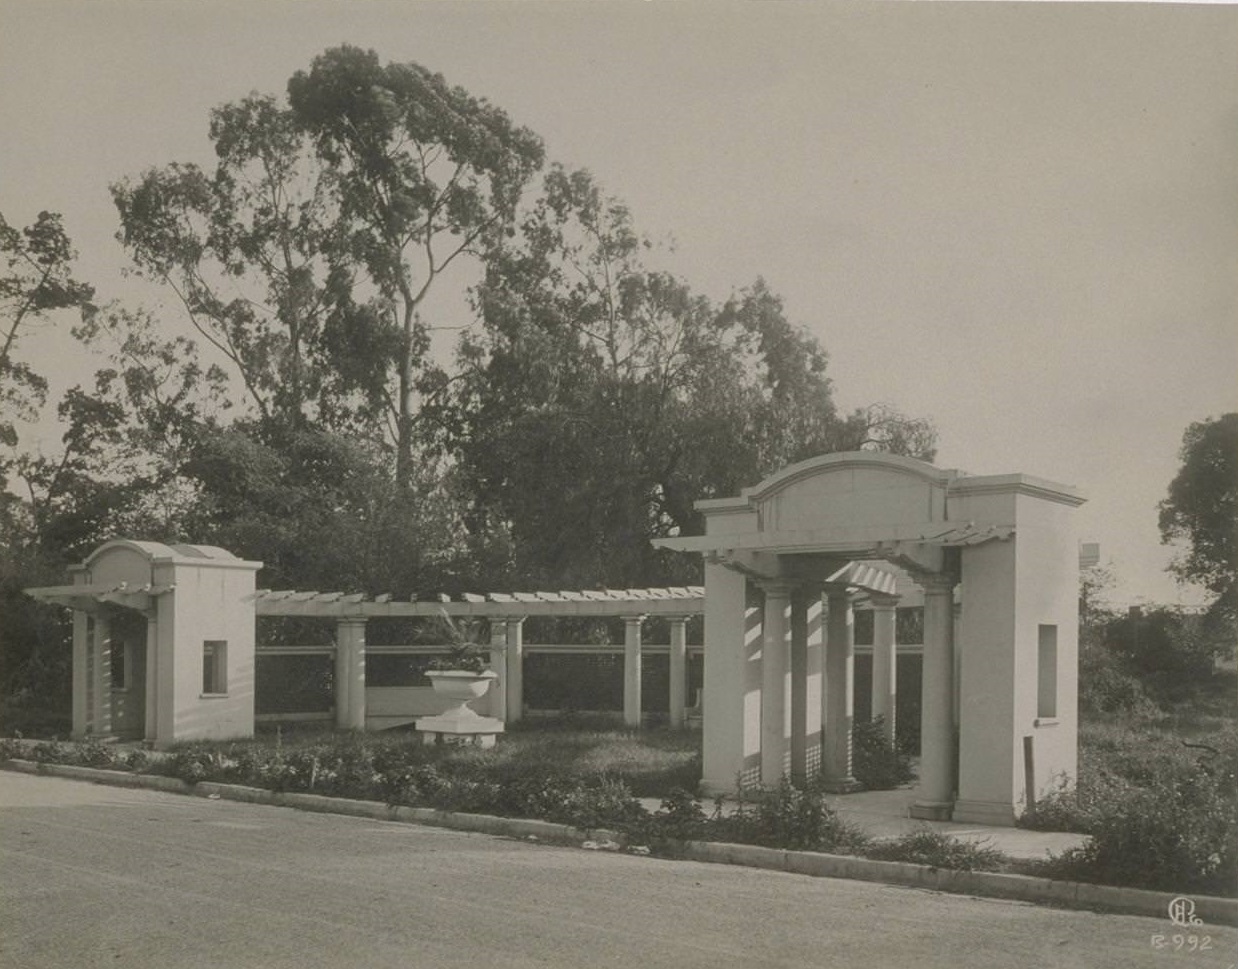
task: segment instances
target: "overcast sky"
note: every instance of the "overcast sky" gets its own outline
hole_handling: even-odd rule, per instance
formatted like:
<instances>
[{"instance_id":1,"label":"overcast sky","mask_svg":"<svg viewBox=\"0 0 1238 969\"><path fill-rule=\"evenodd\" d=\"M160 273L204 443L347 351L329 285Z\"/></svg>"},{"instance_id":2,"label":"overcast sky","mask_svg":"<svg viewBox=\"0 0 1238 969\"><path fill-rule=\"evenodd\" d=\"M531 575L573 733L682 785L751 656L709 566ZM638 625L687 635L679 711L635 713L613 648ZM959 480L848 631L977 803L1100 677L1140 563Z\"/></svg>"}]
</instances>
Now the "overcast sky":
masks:
<instances>
[{"instance_id":1,"label":"overcast sky","mask_svg":"<svg viewBox=\"0 0 1238 969\"><path fill-rule=\"evenodd\" d=\"M173 160L212 162L206 128L209 108L256 91L282 93L288 77L327 47L346 42L375 49L384 60L417 61L495 103L546 139L549 158L589 169L630 207L643 231L676 244L664 264L718 300L762 275L829 352L838 403L845 409L880 401L934 420L941 434L938 465L987 474L1019 471L1080 486L1091 500L1080 511L1085 539L1098 541L1121 581L1115 601L1198 601L1163 573L1171 553L1159 544L1155 510L1177 468L1180 437L1188 423L1238 408L1238 8L1230 6L972 3L768 3L160 2L0 0L0 210L11 224L27 225L42 208L60 211L81 255L80 272L105 298L157 299L125 279L108 183ZM30 336L20 355L61 382L85 380L97 362L83 358L59 328ZM181 326L174 303L163 303L169 327ZM450 284L460 291L471 281L463 270ZM441 313L461 313L447 295Z\"/></svg>"}]
</instances>

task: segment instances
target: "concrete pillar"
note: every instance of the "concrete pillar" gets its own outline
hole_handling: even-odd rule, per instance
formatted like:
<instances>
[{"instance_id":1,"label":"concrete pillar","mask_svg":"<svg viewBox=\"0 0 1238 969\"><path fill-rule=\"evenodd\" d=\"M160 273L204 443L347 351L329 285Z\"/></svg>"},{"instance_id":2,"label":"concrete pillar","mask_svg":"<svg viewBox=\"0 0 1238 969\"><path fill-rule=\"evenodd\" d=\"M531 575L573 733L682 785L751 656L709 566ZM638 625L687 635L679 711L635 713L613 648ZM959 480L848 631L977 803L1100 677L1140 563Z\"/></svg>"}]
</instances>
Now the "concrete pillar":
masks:
<instances>
[{"instance_id":1,"label":"concrete pillar","mask_svg":"<svg viewBox=\"0 0 1238 969\"><path fill-rule=\"evenodd\" d=\"M778 784L787 773L790 748L791 720L789 650L790 625L788 621L792 586L782 581L761 582L765 600L764 604L762 644L761 735L761 783L768 786Z\"/></svg>"},{"instance_id":2,"label":"concrete pillar","mask_svg":"<svg viewBox=\"0 0 1238 969\"><path fill-rule=\"evenodd\" d=\"M342 624L337 623L337 630L334 654L334 695L335 727L340 730L348 729L350 678L350 659L345 648Z\"/></svg>"},{"instance_id":3,"label":"concrete pillar","mask_svg":"<svg viewBox=\"0 0 1238 969\"><path fill-rule=\"evenodd\" d=\"M819 679L820 667L819 649L811 650L809 639L809 615L810 598L802 588L792 591L790 602L790 770L792 782L798 786L805 786L810 778L810 748L814 742L819 743L819 719L820 701L817 695L815 704L810 704L810 651L816 652L816 672Z\"/></svg>"},{"instance_id":4,"label":"concrete pillar","mask_svg":"<svg viewBox=\"0 0 1238 969\"><path fill-rule=\"evenodd\" d=\"M949 820L952 814L954 790L953 643L953 588L955 581L952 576L941 575L917 579L925 593L919 788L910 812L912 817L929 820Z\"/></svg>"},{"instance_id":5,"label":"concrete pillar","mask_svg":"<svg viewBox=\"0 0 1238 969\"><path fill-rule=\"evenodd\" d=\"M343 729L364 731L366 726L365 665L365 618L345 618L337 621L336 669L337 673L337 726Z\"/></svg>"},{"instance_id":6,"label":"concrete pillar","mask_svg":"<svg viewBox=\"0 0 1238 969\"><path fill-rule=\"evenodd\" d=\"M492 717L502 721L507 721L507 685L506 646L507 638L506 619L495 617L490 620L490 641L491 647L489 663L489 669L497 674L497 679L492 683L488 696L489 710Z\"/></svg>"},{"instance_id":7,"label":"concrete pillar","mask_svg":"<svg viewBox=\"0 0 1238 969\"><path fill-rule=\"evenodd\" d=\"M852 774L852 728L854 716L854 621L850 597L845 589L830 589L828 593L823 724L823 782L827 791L842 792L854 790L858 786Z\"/></svg>"},{"instance_id":8,"label":"concrete pillar","mask_svg":"<svg viewBox=\"0 0 1238 969\"><path fill-rule=\"evenodd\" d=\"M897 597L873 596L871 600L874 632L873 637L871 701L872 716L875 720L879 716L883 718L883 731L887 741L893 744L896 734L897 651L896 627L896 615Z\"/></svg>"},{"instance_id":9,"label":"concrete pillar","mask_svg":"<svg viewBox=\"0 0 1238 969\"><path fill-rule=\"evenodd\" d=\"M686 633L687 617L671 617L669 621L670 629L669 672L669 724L672 729L682 728L685 722L687 660L686 643Z\"/></svg>"},{"instance_id":10,"label":"concrete pillar","mask_svg":"<svg viewBox=\"0 0 1238 969\"><path fill-rule=\"evenodd\" d=\"M101 613L95 617L94 627L93 662L94 687L93 696L92 734L96 737L109 737L112 731L111 720L111 659L110 654L111 640L110 623L106 615Z\"/></svg>"},{"instance_id":11,"label":"concrete pillar","mask_svg":"<svg viewBox=\"0 0 1238 969\"><path fill-rule=\"evenodd\" d=\"M824 604L819 590L814 590L806 599L807 648L806 667L807 686L806 693L806 737L807 779L811 781L820 777L824 753L823 713L824 695L824 642L825 628Z\"/></svg>"},{"instance_id":12,"label":"concrete pillar","mask_svg":"<svg viewBox=\"0 0 1238 969\"><path fill-rule=\"evenodd\" d=\"M625 725L639 727L641 723L642 703L642 695L641 626L644 616L629 616L624 618L625 626L624 657L624 688L623 701Z\"/></svg>"},{"instance_id":13,"label":"concrete pillar","mask_svg":"<svg viewBox=\"0 0 1238 969\"><path fill-rule=\"evenodd\" d=\"M957 734L960 723L961 695L961 645L963 641L962 621L963 617L963 606L961 602L954 602L952 607L953 629L951 644L952 650L952 677L953 687L952 704L954 728Z\"/></svg>"},{"instance_id":14,"label":"concrete pillar","mask_svg":"<svg viewBox=\"0 0 1238 969\"><path fill-rule=\"evenodd\" d=\"M145 709L144 738L149 741L157 741L158 713L159 707L158 684L158 627L156 615L147 615L146 625L145 648Z\"/></svg>"},{"instance_id":15,"label":"concrete pillar","mask_svg":"<svg viewBox=\"0 0 1238 969\"><path fill-rule=\"evenodd\" d=\"M72 736L76 739L81 739L86 736L92 713L90 702L90 617L85 611L73 610L72 694Z\"/></svg>"},{"instance_id":16,"label":"concrete pillar","mask_svg":"<svg viewBox=\"0 0 1238 969\"><path fill-rule=\"evenodd\" d=\"M749 713L747 677L750 650L755 650L755 644L749 644L747 632L747 578L721 564L707 560L705 565L704 676L702 740L703 788L710 794L732 792L747 769ZM759 751L759 731L751 746L754 752Z\"/></svg>"},{"instance_id":17,"label":"concrete pillar","mask_svg":"<svg viewBox=\"0 0 1238 969\"><path fill-rule=\"evenodd\" d=\"M523 719L523 617L506 619L506 653L505 658L507 677L507 694L506 703L507 723Z\"/></svg>"}]
</instances>

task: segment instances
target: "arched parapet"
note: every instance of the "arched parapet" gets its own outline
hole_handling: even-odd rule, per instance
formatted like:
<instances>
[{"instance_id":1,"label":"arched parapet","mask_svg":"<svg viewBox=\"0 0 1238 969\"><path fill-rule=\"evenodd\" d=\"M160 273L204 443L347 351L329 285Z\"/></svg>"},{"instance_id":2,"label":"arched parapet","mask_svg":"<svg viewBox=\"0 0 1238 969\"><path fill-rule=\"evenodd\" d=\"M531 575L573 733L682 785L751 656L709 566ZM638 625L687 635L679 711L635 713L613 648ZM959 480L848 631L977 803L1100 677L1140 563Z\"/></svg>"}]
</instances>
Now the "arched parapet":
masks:
<instances>
[{"instance_id":1,"label":"arched parapet","mask_svg":"<svg viewBox=\"0 0 1238 969\"><path fill-rule=\"evenodd\" d=\"M126 585L132 588L175 583L177 574L185 575L185 570L195 573L202 569L220 568L256 572L261 563L244 561L226 550L213 546L164 543L126 539L116 539L105 542L72 569L78 583Z\"/></svg>"},{"instance_id":2,"label":"arched parapet","mask_svg":"<svg viewBox=\"0 0 1238 969\"><path fill-rule=\"evenodd\" d=\"M86 577L78 581L113 584L126 583L132 587L147 585L154 581L152 570L153 563L157 558L173 555L172 550L163 543L119 539L106 542L91 553L74 570L77 574L85 573Z\"/></svg>"},{"instance_id":3,"label":"arched parapet","mask_svg":"<svg viewBox=\"0 0 1238 969\"><path fill-rule=\"evenodd\" d=\"M710 522L730 531L786 532L804 528L820 528L824 518L855 526L912 524L941 521L946 518L946 502L951 483L963 475L958 471L941 469L920 460L882 452L856 451L822 455L789 465L734 498L701 501L696 504Z\"/></svg>"}]
</instances>

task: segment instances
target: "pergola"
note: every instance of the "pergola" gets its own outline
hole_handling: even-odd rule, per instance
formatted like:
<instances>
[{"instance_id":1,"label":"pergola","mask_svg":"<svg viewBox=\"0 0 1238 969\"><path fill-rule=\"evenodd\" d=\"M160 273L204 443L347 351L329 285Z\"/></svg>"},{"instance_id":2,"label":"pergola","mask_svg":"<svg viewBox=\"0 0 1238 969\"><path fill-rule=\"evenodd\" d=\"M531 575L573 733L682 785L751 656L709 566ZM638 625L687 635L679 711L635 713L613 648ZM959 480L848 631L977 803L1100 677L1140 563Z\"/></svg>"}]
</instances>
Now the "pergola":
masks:
<instances>
[{"instance_id":1,"label":"pergola","mask_svg":"<svg viewBox=\"0 0 1238 969\"><path fill-rule=\"evenodd\" d=\"M624 622L624 719L629 726L641 723L642 623L652 616L666 619L670 629L670 722L677 726L684 724L687 659L686 625L690 617L703 613L704 588L690 587L514 593L464 594L455 599L445 594L402 602L386 594L370 597L359 594L258 590L253 597L256 616L294 616L333 619L336 624L335 648L336 722L342 728L365 729L367 713L365 691L366 622L375 618L431 618L439 616L485 620L490 628L491 668L499 677L488 695L491 715L508 723L520 719L524 708L523 668L524 662L523 622L529 617L582 618L622 618Z\"/></svg>"}]
</instances>

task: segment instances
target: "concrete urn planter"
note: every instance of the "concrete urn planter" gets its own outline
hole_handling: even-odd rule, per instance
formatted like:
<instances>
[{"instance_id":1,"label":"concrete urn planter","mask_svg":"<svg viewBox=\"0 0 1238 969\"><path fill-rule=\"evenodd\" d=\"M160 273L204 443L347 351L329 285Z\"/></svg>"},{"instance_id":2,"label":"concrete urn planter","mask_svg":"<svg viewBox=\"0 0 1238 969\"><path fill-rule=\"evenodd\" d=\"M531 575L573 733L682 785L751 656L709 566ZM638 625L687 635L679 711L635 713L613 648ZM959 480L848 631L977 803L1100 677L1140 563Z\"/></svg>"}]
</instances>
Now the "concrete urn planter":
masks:
<instances>
[{"instance_id":1,"label":"concrete urn planter","mask_svg":"<svg viewBox=\"0 0 1238 969\"><path fill-rule=\"evenodd\" d=\"M478 673L461 670L443 670L426 672L435 692L449 699L454 704L441 715L420 718L415 725L427 742L452 742L473 743L485 747L494 746L496 735L505 731L503 722L494 718L480 715L469 707L469 703L484 696L494 681L498 678L498 674L489 670Z\"/></svg>"},{"instance_id":2,"label":"concrete urn planter","mask_svg":"<svg viewBox=\"0 0 1238 969\"><path fill-rule=\"evenodd\" d=\"M491 685L497 678L497 673L491 670L475 673L462 670L429 671L425 675L430 679L435 692L457 702L450 712L458 714L462 711L477 717L478 715L467 706L472 701L485 695Z\"/></svg>"}]
</instances>

